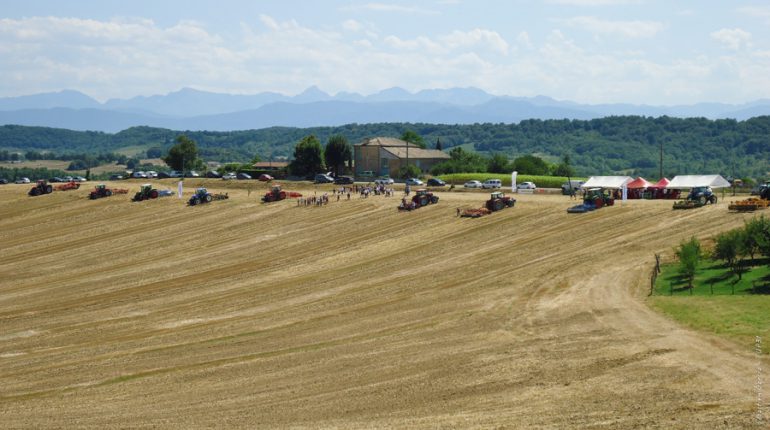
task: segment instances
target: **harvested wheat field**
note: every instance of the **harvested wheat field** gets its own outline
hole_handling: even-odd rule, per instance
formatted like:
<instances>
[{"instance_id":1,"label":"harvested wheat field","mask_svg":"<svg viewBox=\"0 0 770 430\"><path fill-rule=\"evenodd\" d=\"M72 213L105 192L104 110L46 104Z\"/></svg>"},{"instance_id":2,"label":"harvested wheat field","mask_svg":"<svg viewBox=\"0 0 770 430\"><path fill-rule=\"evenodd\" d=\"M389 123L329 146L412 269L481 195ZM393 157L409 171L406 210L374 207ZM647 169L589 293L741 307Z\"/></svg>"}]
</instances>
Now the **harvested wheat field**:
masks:
<instances>
[{"instance_id":1,"label":"harvested wheat field","mask_svg":"<svg viewBox=\"0 0 770 430\"><path fill-rule=\"evenodd\" d=\"M679 241L692 235L705 237L742 224L751 214L729 214L724 203L689 211L672 211L670 201L635 201L585 214L568 215L569 197L552 195L521 195L515 207L477 219L455 217L456 207L479 207L486 192L440 192L439 204L399 214L397 197L344 198L322 207L298 207L294 200L265 204L257 202L265 184L248 194L245 185L210 181L212 191L229 192L231 199L191 208L175 197L135 203L126 194L89 202L86 189L32 198L25 196L29 186L11 185L0 187L0 231L3 237L0 270L0 422L3 428L230 427L298 428L441 427L474 428L744 428L756 425L756 356L732 343L685 329L648 308L645 303L654 251L670 255ZM290 184L285 188L313 194L312 185Z\"/></svg>"}]
</instances>

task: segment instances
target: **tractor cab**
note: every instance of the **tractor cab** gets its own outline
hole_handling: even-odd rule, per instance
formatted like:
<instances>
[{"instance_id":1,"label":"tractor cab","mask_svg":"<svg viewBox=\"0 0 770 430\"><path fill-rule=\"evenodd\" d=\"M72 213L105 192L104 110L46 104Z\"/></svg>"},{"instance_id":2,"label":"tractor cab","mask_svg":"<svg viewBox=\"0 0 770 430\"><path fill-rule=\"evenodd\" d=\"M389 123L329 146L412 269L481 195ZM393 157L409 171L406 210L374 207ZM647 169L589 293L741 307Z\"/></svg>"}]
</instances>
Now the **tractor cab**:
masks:
<instances>
[{"instance_id":1,"label":"tractor cab","mask_svg":"<svg viewBox=\"0 0 770 430\"><path fill-rule=\"evenodd\" d=\"M494 200L495 199L501 199L504 197L504 193L499 191L495 192L492 192L490 198Z\"/></svg>"},{"instance_id":2,"label":"tractor cab","mask_svg":"<svg viewBox=\"0 0 770 430\"><path fill-rule=\"evenodd\" d=\"M208 192L206 188L204 187L200 187L196 189L196 195L201 196L208 194Z\"/></svg>"},{"instance_id":3,"label":"tractor cab","mask_svg":"<svg viewBox=\"0 0 770 430\"><path fill-rule=\"evenodd\" d=\"M152 185L150 184L142 184L140 190L143 192L148 192L152 189Z\"/></svg>"},{"instance_id":4,"label":"tractor cab","mask_svg":"<svg viewBox=\"0 0 770 430\"><path fill-rule=\"evenodd\" d=\"M105 189L106 187L106 185L104 184L98 184L95 188L97 189L95 190L100 190L100 191Z\"/></svg>"},{"instance_id":5,"label":"tractor cab","mask_svg":"<svg viewBox=\"0 0 770 430\"><path fill-rule=\"evenodd\" d=\"M420 196L429 194L427 189L419 189L415 191L415 196Z\"/></svg>"}]
</instances>

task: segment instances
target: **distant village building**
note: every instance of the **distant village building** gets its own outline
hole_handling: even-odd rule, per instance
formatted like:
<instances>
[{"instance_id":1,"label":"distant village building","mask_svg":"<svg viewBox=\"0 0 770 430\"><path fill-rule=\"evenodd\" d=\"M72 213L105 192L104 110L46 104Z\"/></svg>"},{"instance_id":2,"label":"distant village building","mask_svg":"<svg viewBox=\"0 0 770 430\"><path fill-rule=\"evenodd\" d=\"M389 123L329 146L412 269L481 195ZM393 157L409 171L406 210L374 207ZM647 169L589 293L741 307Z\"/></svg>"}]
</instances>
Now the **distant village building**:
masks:
<instances>
[{"instance_id":1,"label":"distant village building","mask_svg":"<svg viewBox=\"0 0 770 430\"><path fill-rule=\"evenodd\" d=\"M396 138L384 137L367 138L362 142L354 145L355 175L359 176L364 172L373 172L374 176L397 175L401 168L407 165L407 155L409 164L415 166L426 174L434 165L451 159L449 155L439 150L431 149L423 149L418 146Z\"/></svg>"},{"instance_id":2,"label":"distant village building","mask_svg":"<svg viewBox=\"0 0 770 430\"><path fill-rule=\"evenodd\" d=\"M289 163L280 161L261 161L253 164L253 168L256 170L265 171L281 171L286 169Z\"/></svg>"}]
</instances>

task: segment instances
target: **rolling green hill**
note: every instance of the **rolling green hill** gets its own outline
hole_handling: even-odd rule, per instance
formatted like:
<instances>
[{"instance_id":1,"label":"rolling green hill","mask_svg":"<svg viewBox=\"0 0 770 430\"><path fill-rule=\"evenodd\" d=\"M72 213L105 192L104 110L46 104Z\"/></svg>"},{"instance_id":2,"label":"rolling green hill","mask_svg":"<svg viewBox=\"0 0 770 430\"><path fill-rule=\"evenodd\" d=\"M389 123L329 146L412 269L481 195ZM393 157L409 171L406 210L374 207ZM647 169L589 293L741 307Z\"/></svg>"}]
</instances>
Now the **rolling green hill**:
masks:
<instances>
[{"instance_id":1,"label":"rolling green hill","mask_svg":"<svg viewBox=\"0 0 770 430\"><path fill-rule=\"evenodd\" d=\"M60 152L96 152L119 151L123 148L159 146L164 149L168 148L178 134L185 133L197 142L205 159L222 161L249 161L255 153L266 159L272 156L290 156L294 146L304 135L315 134L324 144L330 135L342 134L354 143L371 136L399 136L406 129L415 130L432 147L439 138L444 149L459 145L471 146L482 153L500 152L512 158L527 154L537 154L554 163L568 153L579 175L619 173L658 178L660 145L664 150L664 175L670 177L677 174L712 173L741 177L763 177L768 174L770 163L770 116L757 117L744 121L691 118L621 116L589 120L528 120L515 124L487 124L455 125L398 123L352 124L336 127L294 128L281 127L227 132L187 132L147 127L135 127L113 134L98 132L82 132L60 129L8 125L0 127L0 149L22 151L33 149Z\"/></svg>"}]
</instances>

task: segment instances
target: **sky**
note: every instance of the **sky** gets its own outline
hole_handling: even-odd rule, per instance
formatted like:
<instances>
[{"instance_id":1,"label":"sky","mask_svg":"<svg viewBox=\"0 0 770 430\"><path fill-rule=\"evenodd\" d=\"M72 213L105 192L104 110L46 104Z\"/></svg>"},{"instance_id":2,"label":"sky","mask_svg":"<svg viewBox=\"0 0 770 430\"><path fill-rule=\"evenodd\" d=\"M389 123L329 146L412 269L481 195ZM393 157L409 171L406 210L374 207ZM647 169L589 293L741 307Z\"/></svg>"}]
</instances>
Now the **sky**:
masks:
<instances>
[{"instance_id":1,"label":"sky","mask_svg":"<svg viewBox=\"0 0 770 430\"><path fill-rule=\"evenodd\" d=\"M279 1L241 0L71 0L0 0L0 98L69 89L80 91L98 100L165 94L186 87L215 92L252 95L266 90L293 96L314 85L329 93L355 92L367 95L395 86L412 92L433 88L476 87L497 95L528 97L540 95L583 103L621 103L671 105L705 102L742 103L770 97L770 3L766 0L500 0L396 0L362 1L355 0Z\"/></svg>"}]
</instances>

